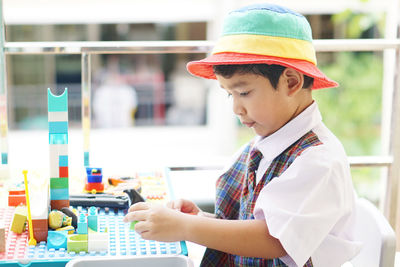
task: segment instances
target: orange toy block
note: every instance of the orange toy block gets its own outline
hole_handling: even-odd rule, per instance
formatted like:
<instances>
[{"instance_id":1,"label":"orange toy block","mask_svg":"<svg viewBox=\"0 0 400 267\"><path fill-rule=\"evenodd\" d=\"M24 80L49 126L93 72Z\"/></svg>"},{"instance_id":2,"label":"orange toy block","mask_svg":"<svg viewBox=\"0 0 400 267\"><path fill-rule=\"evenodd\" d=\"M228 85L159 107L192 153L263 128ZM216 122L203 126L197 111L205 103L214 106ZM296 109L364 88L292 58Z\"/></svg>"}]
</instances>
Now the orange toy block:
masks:
<instances>
[{"instance_id":1,"label":"orange toy block","mask_svg":"<svg viewBox=\"0 0 400 267\"><path fill-rule=\"evenodd\" d=\"M10 190L8 193L8 206L12 206L16 207L20 205L26 205L26 203L25 190Z\"/></svg>"}]
</instances>

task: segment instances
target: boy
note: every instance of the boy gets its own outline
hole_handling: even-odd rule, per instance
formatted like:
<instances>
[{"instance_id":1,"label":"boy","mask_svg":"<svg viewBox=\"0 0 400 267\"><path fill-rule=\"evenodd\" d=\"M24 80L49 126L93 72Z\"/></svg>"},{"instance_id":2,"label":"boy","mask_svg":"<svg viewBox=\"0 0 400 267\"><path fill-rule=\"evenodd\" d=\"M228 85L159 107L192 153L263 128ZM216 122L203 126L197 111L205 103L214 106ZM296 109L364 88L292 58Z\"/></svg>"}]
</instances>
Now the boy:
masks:
<instances>
[{"instance_id":1,"label":"boy","mask_svg":"<svg viewBox=\"0 0 400 267\"><path fill-rule=\"evenodd\" d=\"M144 238L165 241L189 240L207 247L201 266L340 266L358 253L359 245L351 239L354 223L354 206L355 200L347 157L340 142L323 124L317 105L312 98L311 90L338 86L335 82L326 77L317 67L310 26L303 16L280 6L264 4L250 6L231 12L225 20L223 36L218 40L211 56L188 64L188 69L193 75L211 79L217 79L221 87L232 97L234 113L238 116L243 124L253 129L257 135L239 154L230 168L217 181L216 211L214 216L203 213L195 204L187 200L179 200L168 204L169 208L143 203L132 205L124 221L139 220L134 229Z\"/></svg>"}]
</instances>

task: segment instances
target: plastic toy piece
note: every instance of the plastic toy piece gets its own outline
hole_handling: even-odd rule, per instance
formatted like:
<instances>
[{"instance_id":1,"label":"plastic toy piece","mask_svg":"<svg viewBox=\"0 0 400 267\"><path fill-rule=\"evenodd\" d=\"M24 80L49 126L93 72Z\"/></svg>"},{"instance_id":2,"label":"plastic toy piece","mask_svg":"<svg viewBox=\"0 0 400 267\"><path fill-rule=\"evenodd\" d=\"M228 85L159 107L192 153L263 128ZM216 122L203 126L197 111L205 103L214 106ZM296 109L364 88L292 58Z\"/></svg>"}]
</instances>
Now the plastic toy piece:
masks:
<instances>
[{"instance_id":1,"label":"plastic toy piece","mask_svg":"<svg viewBox=\"0 0 400 267\"><path fill-rule=\"evenodd\" d=\"M78 221L77 233L80 234L87 234L88 232L88 224L87 219L85 215L86 214L81 213L79 216Z\"/></svg>"},{"instance_id":2,"label":"plastic toy piece","mask_svg":"<svg viewBox=\"0 0 400 267\"><path fill-rule=\"evenodd\" d=\"M71 225L75 228L77 228L77 222L78 218L74 211L69 209L68 207L65 207L61 209L61 213L62 212L69 217L73 218L72 219Z\"/></svg>"},{"instance_id":3,"label":"plastic toy piece","mask_svg":"<svg viewBox=\"0 0 400 267\"><path fill-rule=\"evenodd\" d=\"M30 203L29 196L28 184L27 177L27 170L23 170L24 179L26 196L27 210L28 215L29 233L29 239L28 244L34 246L37 244L37 243L33 235L33 229L32 220Z\"/></svg>"},{"instance_id":4,"label":"plastic toy piece","mask_svg":"<svg viewBox=\"0 0 400 267\"><path fill-rule=\"evenodd\" d=\"M137 221L132 221L130 224L130 230L134 230L135 229L135 225L139 222Z\"/></svg>"},{"instance_id":5,"label":"plastic toy piece","mask_svg":"<svg viewBox=\"0 0 400 267\"><path fill-rule=\"evenodd\" d=\"M48 219L34 219L32 220L33 228L33 235L37 242L45 241L47 240L48 232Z\"/></svg>"},{"instance_id":6,"label":"plastic toy piece","mask_svg":"<svg viewBox=\"0 0 400 267\"><path fill-rule=\"evenodd\" d=\"M2 224L0 224L0 253L5 252L6 250L6 245L5 230L5 226Z\"/></svg>"},{"instance_id":7,"label":"plastic toy piece","mask_svg":"<svg viewBox=\"0 0 400 267\"><path fill-rule=\"evenodd\" d=\"M88 213L88 218L87 216L88 224L88 228L92 229L92 230L97 232L98 230L98 215L97 208L92 206L92 207L89 208Z\"/></svg>"},{"instance_id":8,"label":"plastic toy piece","mask_svg":"<svg viewBox=\"0 0 400 267\"><path fill-rule=\"evenodd\" d=\"M69 199L65 200L65 199L61 200L51 200L50 203L51 207L54 209L60 210L65 207L69 207L70 203L69 205Z\"/></svg>"},{"instance_id":9,"label":"plastic toy piece","mask_svg":"<svg viewBox=\"0 0 400 267\"><path fill-rule=\"evenodd\" d=\"M26 205L26 203L25 190L9 190L8 193L8 206L12 206L16 207L20 205Z\"/></svg>"},{"instance_id":10,"label":"plastic toy piece","mask_svg":"<svg viewBox=\"0 0 400 267\"><path fill-rule=\"evenodd\" d=\"M108 243L109 238L108 233L103 232L101 233L95 232L97 233L89 233L88 238L88 250L89 252L94 251L99 252L104 251L108 251Z\"/></svg>"},{"instance_id":11,"label":"plastic toy piece","mask_svg":"<svg viewBox=\"0 0 400 267\"><path fill-rule=\"evenodd\" d=\"M87 174L85 187L84 188L86 192L94 194L104 192L104 185L102 182L102 169L100 168L96 168L86 167L86 172Z\"/></svg>"},{"instance_id":12,"label":"plastic toy piece","mask_svg":"<svg viewBox=\"0 0 400 267\"><path fill-rule=\"evenodd\" d=\"M47 249L54 248L54 249L58 249L62 248L67 249L67 240L68 232L66 231L48 231L47 244Z\"/></svg>"},{"instance_id":13,"label":"plastic toy piece","mask_svg":"<svg viewBox=\"0 0 400 267\"><path fill-rule=\"evenodd\" d=\"M68 235L67 238L67 252L71 252L72 251L78 253L82 251L87 252L88 252L88 235L86 234L75 234L71 235Z\"/></svg>"},{"instance_id":14,"label":"plastic toy piece","mask_svg":"<svg viewBox=\"0 0 400 267\"><path fill-rule=\"evenodd\" d=\"M69 175L68 170L68 91L67 87L62 94L58 96L54 95L48 87L48 120L50 155L50 177L52 177L50 189L50 203L52 209L60 209L63 207L69 207L69 189L67 181L57 181L53 179L56 179L68 178Z\"/></svg>"},{"instance_id":15,"label":"plastic toy piece","mask_svg":"<svg viewBox=\"0 0 400 267\"><path fill-rule=\"evenodd\" d=\"M68 233L66 234L73 234L75 232L75 228L71 225L72 226L67 226L56 229L55 231L63 231Z\"/></svg>"},{"instance_id":16,"label":"plastic toy piece","mask_svg":"<svg viewBox=\"0 0 400 267\"><path fill-rule=\"evenodd\" d=\"M24 231L25 231L27 218L27 210L25 206L19 206L15 209L10 231L20 234Z\"/></svg>"}]
</instances>

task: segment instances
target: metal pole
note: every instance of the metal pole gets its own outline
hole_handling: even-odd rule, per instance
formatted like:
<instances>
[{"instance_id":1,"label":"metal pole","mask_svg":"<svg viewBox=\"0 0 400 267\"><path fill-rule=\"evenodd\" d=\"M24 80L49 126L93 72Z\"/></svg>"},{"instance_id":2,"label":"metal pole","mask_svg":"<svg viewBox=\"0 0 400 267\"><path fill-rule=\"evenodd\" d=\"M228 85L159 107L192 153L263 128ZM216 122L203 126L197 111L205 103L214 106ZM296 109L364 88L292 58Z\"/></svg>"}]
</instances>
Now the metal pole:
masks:
<instances>
[{"instance_id":1,"label":"metal pole","mask_svg":"<svg viewBox=\"0 0 400 267\"><path fill-rule=\"evenodd\" d=\"M3 0L0 0L0 127L1 149L1 164L8 164L8 130L7 107L7 90L6 71L5 46L5 29L3 13L4 8L3 7Z\"/></svg>"},{"instance_id":2,"label":"metal pole","mask_svg":"<svg viewBox=\"0 0 400 267\"><path fill-rule=\"evenodd\" d=\"M84 166L89 166L90 162L89 159L90 137L89 139L91 124L90 126L91 118L91 103L90 99L91 93L91 62L90 64L91 55L87 53L82 53L81 60L81 74L82 86L81 84L82 89L81 93L82 103L82 123L83 135L84 141L83 139L84 149Z\"/></svg>"},{"instance_id":3,"label":"metal pole","mask_svg":"<svg viewBox=\"0 0 400 267\"><path fill-rule=\"evenodd\" d=\"M389 221L395 230L397 234L397 248L399 248L400 242L400 200L399 196L400 184L399 182L400 178L400 62L398 61L395 76L396 77L395 88L393 96L393 108L392 119L390 153L393 157L393 164L389 168L388 174L388 178L390 182L387 187L388 196L390 196L389 202L390 206L389 212ZM400 49L398 49L396 54L397 60L400 58Z\"/></svg>"}]
</instances>

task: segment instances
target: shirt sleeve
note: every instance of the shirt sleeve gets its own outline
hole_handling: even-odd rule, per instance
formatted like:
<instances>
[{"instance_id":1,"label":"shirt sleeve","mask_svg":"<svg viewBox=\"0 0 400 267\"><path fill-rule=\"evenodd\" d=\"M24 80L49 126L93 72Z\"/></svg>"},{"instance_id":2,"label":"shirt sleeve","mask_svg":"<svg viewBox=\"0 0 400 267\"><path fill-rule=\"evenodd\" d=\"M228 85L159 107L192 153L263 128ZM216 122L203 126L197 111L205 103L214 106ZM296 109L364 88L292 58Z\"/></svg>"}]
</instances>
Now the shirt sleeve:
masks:
<instances>
[{"instance_id":1,"label":"shirt sleeve","mask_svg":"<svg viewBox=\"0 0 400 267\"><path fill-rule=\"evenodd\" d=\"M345 160L332 157L328 157L323 145L308 149L295 159L288 169L278 177L272 179L261 191L255 206L254 213L255 219L265 219L271 235L280 240L288 255L280 259L291 266L303 266L316 249L326 237L339 219L345 214L349 212L347 196L349 192L345 180L350 178L349 170Z\"/></svg>"}]
</instances>

